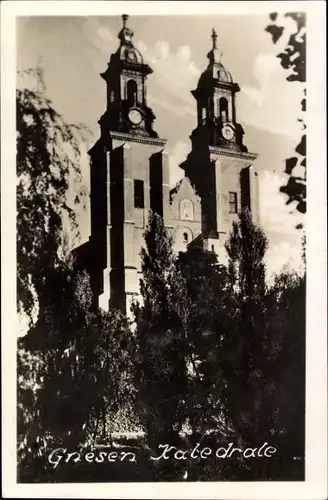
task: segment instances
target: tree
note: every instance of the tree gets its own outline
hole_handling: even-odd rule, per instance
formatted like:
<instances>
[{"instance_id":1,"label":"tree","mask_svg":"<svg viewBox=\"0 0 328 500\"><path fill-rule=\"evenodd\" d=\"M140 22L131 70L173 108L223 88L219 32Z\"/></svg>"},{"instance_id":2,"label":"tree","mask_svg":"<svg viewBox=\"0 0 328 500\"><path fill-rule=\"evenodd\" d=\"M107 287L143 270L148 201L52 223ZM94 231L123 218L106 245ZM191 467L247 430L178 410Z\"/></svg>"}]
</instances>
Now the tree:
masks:
<instances>
[{"instance_id":1,"label":"tree","mask_svg":"<svg viewBox=\"0 0 328 500\"><path fill-rule=\"evenodd\" d=\"M65 275L57 267L53 274L57 281L65 285L61 290L62 301L55 300L59 289L52 288L54 294L46 296L48 300L46 313L41 315L36 325L20 343L18 359L18 398L19 406L18 423L20 464L24 474L30 470L33 477L50 467L45 460L46 453L54 444L77 450L82 447L88 446L98 438L100 433L99 422L103 422L103 435L106 435L106 420L114 416L118 409L132 401L134 397L134 390L132 376L133 345L127 320L120 312L113 310L104 312L94 307L89 277L85 272L78 272L68 268Z\"/></svg>"},{"instance_id":2,"label":"tree","mask_svg":"<svg viewBox=\"0 0 328 500\"><path fill-rule=\"evenodd\" d=\"M293 13L287 13L282 17L294 19L296 26L296 32L290 35L287 45L284 51L276 55L280 60L281 66L288 71L287 81L296 82L306 82L305 64L306 44L305 17L305 13ZM285 193L288 197L287 204L296 203L297 210L302 213L306 213L306 136L304 132L300 141L295 150L296 155L285 160L285 173L290 176L286 185L281 187L281 192ZM281 20L276 13L270 13L270 24L266 27L266 31L271 34L273 43L276 44L281 37L285 28L280 24ZM304 97L301 102L301 110L306 112L306 93L304 88ZM300 168L305 173L295 175L294 172L296 167ZM306 128L305 123L303 128Z\"/></svg>"},{"instance_id":3,"label":"tree","mask_svg":"<svg viewBox=\"0 0 328 500\"><path fill-rule=\"evenodd\" d=\"M18 342L18 429L21 457L38 455L48 436L43 424L39 423L40 411L39 401L44 388L44 381L54 361L52 355L63 356L63 346L67 346L72 337L67 327L64 331L65 335L58 336L68 305L72 298L72 275L70 267L63 257L64 232L63 227L63 217L66 213L72 226L76 228L76 219L74 211L67 201L69 176L73 173L78 181L80 170L79 163L80 155L79 142L81 138L82 126L67 125L62 118L54 109L51 102L46 96L41 71L37 69L22 73L37 75L39 85L35 91L25 87L16 89L17 157L17 294L18 311L27 315L30 325L35 321L35 306L38 305L38 328L32 328L28 336ZM76 202L80 200L81 190L76 190Z\"/></svg>"},{"instance_id":4,"label":"tree","mask_svg":"<svg viewBox=\"0 0 328 500\"><path fill-rule=\"evenodd\" d=\"M226 249L228 256L228 269L232 298L230 306L230 322L227 334L220 348L222 361L223 381L223 399L227 414L233 430L234 436L241 445L254 447L268 439L270 428L270 416L267 404L271 389L271 382L272 378L266 350L266 342L264 326L265 322L265 269L264 258L268 243L265 235L261 229L254 224L248 210L243 210L239 216L239 221L233 223L232 231L229 239L226 244ZM240 475L247 473L247 462L241 465Z\"/></svg>"},{"instance_id":5,"label":"tree","mask_svg":"<svg viewBox=\"0 0 328 500\"><path fill-rule=\"evenodd\" d=\"M236 293L236 296L244 301L255 299L260 300L263 296L265 292L265 268L264 259L265 253L268 247L268 241L265 234L261 228L256 226L252 220L251 213L245 208L239 215L239 222L233 222L230 238L225 245L228 257L228 271L230 280L230 284Z\"/></svg>"},{"instance_id":6,"label":"tree","mask_svg":"<svg viewBox=\"0 0 328 500\"><path fill-rule=\"evenodd\" d=\"M135 307L136 321L136 336L139 357L137 362L136 383L139 396L139 410L147 435L147 443L155 454L157 445L167 443L179 447L191 448L205 439L208 445L213 444L218 434L221 438L225 425L221 397L221 374L217 346L225 332L226 323L225 316L229 308L226 295L228 291L227 274L224 268L218 264L215 253L192 247L175 257L172 247L172 239L159 216L154 214L151 218L145 234L146 247L142 252L142 267L143 277L141 282L142 304ZM196 480L202 477L200 461L189 459L182 462L157 464L156 478L178 480L185 476L190 480ZM207 479L213 478L213 470L206 472ZM208 438L214 432L216 437Z\"/></svg>"},{"instance_id":7,"label":"tree","mask_svg":"<svg viewBox=\"0 0 328 500\"><path fill-rule=\"evenodd\" d=\"M176 267L171 237L166 229L160 216L156 214L150 214L149 224L145 232L145 247L141 251L142 263L142 278L140 282L142 301L142 305L136 305L134 309L136 325L135 333L138 351L136 366L136 386L138 393L138 405L141 421L146 431L148 445L155 455L158 451L157 446L161 443L167 443L176 444L179 440L179 433L185 420L185 398L188 388L188 380L186 360L187 352L187 343L176 306L184 292L183 285L183 280ZM174 465L172 461L170 467Z\"/></svg>"},{"instance_id":8,"label":"tree","mask_svg":"<svg viewBox=\"0 0 328 500\"><path fill-rule=\"evenodd\" d=\"M60 266L47 270L47 279L43 294L42 306L37 322L29 331L27 335L18 341L18 421L19 462L22 468L33 473L41 462L41 470L45 468L41 458L55 440L72 442L76 445L84 435L83 428L88 410L85 398L81 398L82 373L85 360L82 344L87 340L83 336L90 323L91 317L88 280L86 276L74 273L68 262L61 262ZM25 359L30 360L31 365L26 363Z\"/></svg>"},{"instance_id":9,"label":"tree","mask_svg":"<svg viewBox=\"0 0 328 500\"><path fill-rule=\"evenodd\" d=\"M229 433L229 424L226 410L223 404L222 391L223 387L221 347L228 332L230 308L230 294L227 270L223 265L219 264L215 253L190 245L186 252L181 252L177 264L185 282L185 293L183 297L183 302L179 304L180 311L179 315L185 318L183 323L188 349L187 361L188 365L188 392L186 396L186 417L189 433L184 435L185 447L191 449L199 443L203 447L208 447L214 450L219 442L224 444ZM202 459L193 459L186 462L185 476L189 481L222 479L226 465L223 461L219 464L213 457L206 460L206 465Z\"/></svg>"},{"instance_id":10,"label":"tree","mask_svg":"<svg viewBox=\"0 0 328 500\"><path fill-rule=\"evenodd\" d=\"M273 396L272 404L275 408L275 417L273 422L274 436L281 458L278 464L276 475L276 479L304 479L305 437L305 305L305 294L306 290L305 276L284 270L276 278L274 283L268 292L267 303L267 317L266 328L268 344L271 342L270 350L273 355L273 359L277 389Z\"/></svg>"},{"instance_id":11,"label":"tree","mask_svg":"<svg viewBox=\"0 0 328 500\"><path fill-rule=\"evenodd\" d=\"M235 302L231 309L231 328L221 348L221 356L223 360L224 383L223 398L227 413L231 423L234 435L242 446L256 447L268 441L278 452L268 460L257 461L250 458L236 465L234 474L240 479L269 479L273 480L302 479L304 474L305 356L305 281L304 277L284 272L276 278L275 283L270 288L265 285L265 266L263 261L267 245L267 239L262 230L254 225L249 213L245 211L240 214L238 222L233 224L233 230L226 246L229 258L229 271Z\"/></svg>"},{"instance_id":12,"label":"tree","mask_svg":"<svg viewBox=\"0 0 328 500\"><path fill-rule=\"evenodd\" d=\"M88 273L78 270L66 241L63 220L65 213L71 229L76 228L76 215L68 200L69 183L73 180L79 180L80 168L79 163L82 126L67 125L62 118L54 109L42 87L34 91L25 88L17 90L17 162L18 184L17 192L18 276L18 309L30 317L30 328L28 334L18 342L18 443L21 471L39 473L46 470L45 453L54 442L69 447L86 446L89 434L96 438L100 416L106 421L106 415L115 413L120 403L131 400L133 389L130 375L133 349L128 322L120 313L114 310L104 313L94 306ZM38 303L38 318L33 326L33 309ZM77 186L75 202L79 202L82 192Z\"/></svg>"},{"instance_id":13,"label":"tree","mask_svg":"<svg viewBox=\"0 0 328 500\"><path fill-rule=\"evenodd\" d=\"M177 262L178 268L185 281L185 293L183 297L184 311L181 311L181 301L180 306L180 318L184 314L184 329L188 347L188 360L190 365L189 376L189 399L188 418L194 440L199 440L206 430L221 427L223 422L219 422L222 412L220 401L220 361L217 356L219 346L226 332L226 320L229 308L228 303L229 296L227 274L226 269L218 263L216 254L198 247L191 247L185 252L181 252Z\"/></svg>"},{"instance_id":14,"label":"tree","mask_svg":"<svg viewBox=\"0 0 328 500\"><path fill-rule=\"evenodd\" d=\"M97 399L94 407L95 421L94 438L98 436L98 425L102 420L102 436L106 439L111 438L111 434L113 430L112 426L118 412L130 411L130 420L133 421L131 413L135 408L135 403L136 395L133 377L134 371L135 347L135 340L131 332L129 321L119 311L113 310L106 312L99 310L95 316L93 324L94 339L95 365L96 383L94 389Z\"/></svg>"},{"instance_id":15,"label":"tree","mask_svg":"<svg viewBox=\"0 0 328 500\"><path fill-rule=\"evenodd\" d=\"M80 182L80 143L83 139L84 127L66 124L61 115L54 109L50 100L46 96L43 84L36 90L29 90L28 88L16 89L17 157L17 174L18 178L17 193L17 291L19 312L24 312L31 318L36 300L42 300L42 294L47 275L48 269L55 269L60 263L60 250L63 234L63 215L67 215L68 222L76 229L76 214L66 199L70 176ZM76 191L75 204L80 201L83 190L77 186ZM33 72L40 74L39 69Z\"/></svg>"}]
</instances>

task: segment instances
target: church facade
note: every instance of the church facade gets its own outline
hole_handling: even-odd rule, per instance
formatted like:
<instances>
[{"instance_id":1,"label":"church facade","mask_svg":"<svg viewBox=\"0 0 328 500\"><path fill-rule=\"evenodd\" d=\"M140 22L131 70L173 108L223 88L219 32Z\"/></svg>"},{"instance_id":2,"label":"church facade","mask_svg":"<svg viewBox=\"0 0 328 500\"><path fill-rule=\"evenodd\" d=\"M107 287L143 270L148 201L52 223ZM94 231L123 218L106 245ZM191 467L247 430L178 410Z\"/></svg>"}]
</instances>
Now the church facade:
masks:
<instances>
[{"instance_id":1,"label":"church facade","mask_svg":"<svg viewBox=\"0 0 328 500\"><path fill-rule=\"evenodd\" d=\"M185 172L184 178L170 190L169 159L165 149L166 141L158 136L154 127L155 115L147 103L147 79L153 72L133 43L133 33L127 25L128 16L123 15L123 26L118 35L119 48L111 57L105 72L101 74L107 89L107 107L100 120L100 138L89 152L90 157L91 205L91 237L79 250L79 255L90 274L92 287L100 307L107 309L110 302L124 312L129 313L131 301L138 296L141 265L140 252L144 242L143 236L148 220L150 210L162 216L165 225L172 233L176 252L186 250L188 245L199 245L205 249L216 252L220 260L224 259L224 244L241 207L249 207L256 222L259 218L258 191L258 177L252 165L258 155L249 152L243 142L244 130L237 120L236 99L239 87L221 61L221 55L217 47L217 34L212 30L212 48L208 54L208 66L200 76L197 87L192 93L197 111L197 125L191 134L191 152L180 166Z\"/></svg>"}]
</instances>

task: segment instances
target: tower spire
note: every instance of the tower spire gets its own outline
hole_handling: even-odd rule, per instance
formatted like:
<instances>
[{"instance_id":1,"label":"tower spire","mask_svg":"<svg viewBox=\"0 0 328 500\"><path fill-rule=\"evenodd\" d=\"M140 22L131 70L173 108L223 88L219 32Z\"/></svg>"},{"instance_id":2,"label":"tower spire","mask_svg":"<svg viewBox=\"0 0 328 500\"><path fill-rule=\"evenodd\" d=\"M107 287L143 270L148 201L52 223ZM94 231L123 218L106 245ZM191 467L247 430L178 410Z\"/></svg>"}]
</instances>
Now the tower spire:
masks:
<instances>
[{"instance_id":1,"label":"tower spire","mask_svg":"<svg viewBox=\"0 0 328 500\"><path fill-rule=\"evenodd\" d=\"M129 18L128 14L123 14L122 17L123 24L122 28L119 33L118 36L121 42L121 44L132 45L132 41L133 33L127 26L127 22Z\"/></svg>"},{"instance_id":2,"label":"tower spire","mask_svg":"<svg viewBox=\"0 0 328 500\"><path fill-rule=\"evenodd\" d=\"M214 27L211 32L212 44L212 48L208 54L207 55L208 58L210 62L210 64L216 63L220 63L220 58L221 60L222 53L219 52L217 45L217 40L218 36L216 31Z\"/></svg>"},{"instance_id":3,"label":"tower spire","mask_svg":"<svg viewBox=\"0 0 328 500\"><path fill-rule=\"evenodd\" d=\"M215 28L212 29L211 39L212 37L213 46L213 50L216 50L217 48L217 34L215 30Z\"/></svg>"},{"instance_id":4,"label":"tower spire","mask_svg":"<svg viewBox=\"0 0 328 500\"><path fill-rule=\"evenodd\" d=\"M126 24L128 19L129 19L129 16L127 14L123 14L122 17L123 25L123 29L126 28Z\"/></svg>"}]
</instances>

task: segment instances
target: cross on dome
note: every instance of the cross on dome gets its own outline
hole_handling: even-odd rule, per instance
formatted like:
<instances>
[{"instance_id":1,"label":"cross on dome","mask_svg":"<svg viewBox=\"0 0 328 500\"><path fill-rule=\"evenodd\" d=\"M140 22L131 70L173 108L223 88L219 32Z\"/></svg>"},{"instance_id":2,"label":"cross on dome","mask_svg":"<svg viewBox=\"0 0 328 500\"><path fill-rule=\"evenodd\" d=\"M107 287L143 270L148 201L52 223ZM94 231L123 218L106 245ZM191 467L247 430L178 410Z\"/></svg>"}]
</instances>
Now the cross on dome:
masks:
<instances>
[{"instance_id":1,"label":"cross on dome","mask_svg":"<svg viewBox=\"0 0 328 500\"><path fill-rule=\"evenodd\" d=\"M217 49L217 34L214 28L212 30L212 35L211 35L213 43L213 50Z\"/></svg>"},{"instance_id":2,"label":"cross on dome","mask_svg":"<svg viewBox=\"0 0 328 500\"><path fill-rule=\"evenodd\" d=\"M130 17L126 14L123 14L122 16L123 24L123 28L126 28L126 23L129 18Z\"/></svg>"},{"instance_id":3,"label":"cross on dome","mask_svg":"<svg viewBox=\"0 0 328 500\"><path fill-rule=\"evenodd\" d=\"M127 26L127 22L129 18L128 14L123 14L122 16L123 26L118 35L119 40L120 38L121 44L131 44L132 46L132 40L131 40L134 34L132 30L130 30Z\"/></svg>"},{"instance_id":4,"label":"cross on dome","mask_svg":"<svg viewBox=\"0 0 328 500\"><path fill-rule=\"evenodd\" d=\"M219 51L217 47L217 40L218 36L216 31L214 27L212 30L211 36L212 40L212 49L207 55L208 58L210 62L210 64L216 63L220 63L222 52L219 52Z\"/></svg>"}]
</instances>

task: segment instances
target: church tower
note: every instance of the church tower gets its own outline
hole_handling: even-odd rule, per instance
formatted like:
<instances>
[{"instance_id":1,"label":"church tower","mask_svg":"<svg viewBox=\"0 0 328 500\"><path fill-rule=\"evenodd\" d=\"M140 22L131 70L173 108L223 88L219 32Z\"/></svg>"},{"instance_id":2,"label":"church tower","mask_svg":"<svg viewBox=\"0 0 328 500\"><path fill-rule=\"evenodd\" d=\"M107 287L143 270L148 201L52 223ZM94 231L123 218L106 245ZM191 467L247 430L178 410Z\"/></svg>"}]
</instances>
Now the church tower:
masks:
<instances>
[{"instance_id":1,"label":"church tower","mask_svg":"<svg viewBox=\"0 0 328 500\"><path fill-rule=\"evenodd\" d=\"M106 84L107 107L99 121L100 129L100 138L89 152L91 167L91 236L89 242L91 249L91 258L88 266L92 281L93 292L99 299L99 305L106 310L110 302L124 312L129 312L131 300L139 292L140 250L144 245L143 234L148 222L149 209L158 213L167 221L170 202L168 158L164 150L166 141L159 138L154 129L155 115L147 103L147 78L153 70L145 63L141 54L133 43L133 33L127 25L128 15L122 15L123 25L118 35L119 41L118 49L111 57L106 70L101 76Z\"/></svg>"},{"instance_id":2,"label":"church tower","mask_svg":"<svg viewBox=\"0 0 328 500\"><path fill-rule=\"evenodd\" d=\"M223 256L222 250L231 230L232 222L237 219L239 210L247 206L252 213L254 221L258 223L258 188L257 175L254 171L252 165L258 155L249 153L243 141L244 131L241 125L237 120L237 107L236 96L240 89L238 84L234 82L230 73L221 62L222 55L217 46L217 34L213 28L212 35L212 48L207 55L209 61L206 69L200 76L196 90L192 91L197 105L197 126L190 136L192 149L187 159L180 167L184 169L186 175L190 180L201 200L201 245Z\"/></svg>"}]
</instances>

